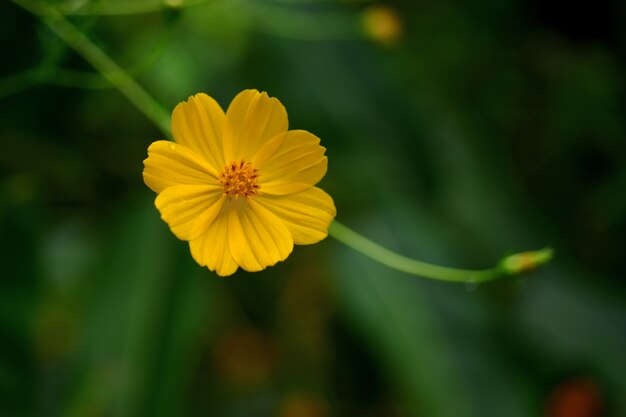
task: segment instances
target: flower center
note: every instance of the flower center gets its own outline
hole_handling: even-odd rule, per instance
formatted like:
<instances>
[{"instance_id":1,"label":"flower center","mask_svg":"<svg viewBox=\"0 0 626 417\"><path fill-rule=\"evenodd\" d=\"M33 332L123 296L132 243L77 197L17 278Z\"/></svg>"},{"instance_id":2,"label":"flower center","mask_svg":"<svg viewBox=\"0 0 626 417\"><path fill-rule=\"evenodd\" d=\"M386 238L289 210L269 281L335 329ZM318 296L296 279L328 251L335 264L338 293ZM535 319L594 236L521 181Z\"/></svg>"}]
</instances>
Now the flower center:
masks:
<instances>
[{"instance_id":1,"label":"flower center","mask_svg":"<svg viewBox=\"0 0 626 417\"><path fill-rule=\"evenodd\" d=\"M258 195L260 187L257 183L257 179L259 175L257 169L253 167L251 163L242 159L241 161L234 161L226 165L220 175L220 181L224 190L224 195L231 197L237 198L241 196L248 198L254 195Z\"/></svg>"}]
</instances>

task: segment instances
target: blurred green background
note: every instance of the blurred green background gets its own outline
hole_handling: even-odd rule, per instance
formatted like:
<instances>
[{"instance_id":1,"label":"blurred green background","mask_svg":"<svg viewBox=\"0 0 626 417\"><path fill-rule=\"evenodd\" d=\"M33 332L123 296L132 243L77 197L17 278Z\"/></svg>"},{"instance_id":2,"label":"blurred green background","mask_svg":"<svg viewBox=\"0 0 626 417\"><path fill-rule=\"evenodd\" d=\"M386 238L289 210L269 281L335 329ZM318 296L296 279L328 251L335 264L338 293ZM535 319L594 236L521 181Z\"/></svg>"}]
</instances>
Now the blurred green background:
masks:
<instances>
[{"instance_id":1,"label":"blurred green background","mask_svg":"<svg viewBox=\"0 0 626 417\"><path fill-rule=\"evenodd\" d=\"M195 264L185 243L177 240L161 220L140 174L148 143L163 136L146 117L33 15L8 0L0 1L0 180L0 416L433 417L575 417L626 416L626 282L624 237L626 233L626 2L604 0L566 7L537 0L474 1L190 0L67 0L55 2L68 18L137 80L168 110L194 93L207 92L225 106L243 88L257 88L279 98L288 109L291 128L306 129L321 137L329 158L329 171L320 185L335 198L340 222L403 254L439 264L471 268L491 267L505 253L554 246L558 255L551 264L527 276L473 286L426 281L384 268L330 239L313 246L297 247L286 261L263 272L222 279Z\"/></svg>"}]
</instances>

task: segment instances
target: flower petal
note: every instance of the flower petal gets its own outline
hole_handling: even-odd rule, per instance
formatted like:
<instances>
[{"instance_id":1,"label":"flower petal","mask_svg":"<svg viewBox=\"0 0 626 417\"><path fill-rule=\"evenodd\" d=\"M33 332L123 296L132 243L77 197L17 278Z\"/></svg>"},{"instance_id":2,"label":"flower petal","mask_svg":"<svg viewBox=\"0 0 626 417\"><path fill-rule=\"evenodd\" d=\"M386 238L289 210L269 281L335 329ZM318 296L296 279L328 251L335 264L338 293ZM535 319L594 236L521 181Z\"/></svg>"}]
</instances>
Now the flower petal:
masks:
<instances>
[{"instance_id":1,"label":"flower petal","mask_svg":"<svg viewBox=\"0 0 626 417\"><path fill-rule=\"evenodd\" d=\"M232 202L232 206L230 210L228 226L230 252L237 263L244 269L251 272L263 269L285 259L291 252L293 248L293 240L289 231L283 223L272 213L251 199L247 200L239 199Z\"/></svg>"},{"instance_id":2,"label":"flower petal","mask_svg":"<svg viewBox=\"0 0 626 417\"><path fill-rule=\"evenodd\" d=\"M148 150L148 158L144 160L144 168L143 175L144 181L154 192L160 192L171 186L181 184L207 184L212 185L219 184L217 173L206 161L204 158L186 146L167 141L158 141L151 144Z\"/></svg>"},{"instance_id":3,"label":"flower petal","mask_svg":"<svg viewBox=\"0 0 626 417\"><path fill-rule=\"evenodd\" d=\"M265 92L261 93L256 90L244 90L235 97L228 108L226 114L225 141L224 145L225 149L226 162L243 159L250 160L264 143L276 136L287 131L288 127L287 112L278 99L269 97Z\"/></svg>"},{"instance_id":4,"label":"flower petal","mask_svg":"<svg viewBox=\"0 0 626 417\"><path fill-rule=\"evenodd\" d=\"M256 198L258 202L278 217L290 231L295 244L303 245L317 243L327 236L329 227L336 214L336 209L332 198L324 191L316 187L312 187L304 191L287 196L270 196L262 195Z\"/></svg>"},{"instance_id":5,"label":"flower petal","mask_svg":"<svg viewBox=\"0 0 626 417\"><path fill-rule=\"evenodd\" d=\"M189 244L192 256L199 265L208 267L209 270L214 271L221 276L227 276L231 275L238 269L238 265L230 253L228 246L228 213L223 206L221 211L210 225L206 232L196 239L189 242Z\"/></svg>"},{"instance_id":6,"label":"flower petal","mask_svg":"<svg viewBox=\"0 0 626 417\"><path fill-rule=\"evenodd\" d=\"M221 169L225 164L223 150L223 129L226 117L224 112L218 103L211 97L203 93L200 93L190 97L187 102L182 102L177 105L172 114L172 131L174 139L179 143L186 146L204 156L215 169Z\"/></svg>"},{"instance_id":7,"label":"flower petal","mask_svg":"<svg viewBox=\"0 0 626 417\"><path fill-rule=\"evenodd\" d=\"M164 190L156 197L155 204L161 214L162 219L166 222L174 234L181 240L192 240L200 236L208 227L220 211L225 200L221 187L210 185L175 185Z\"/></svg>"},{"instance_id":8,"label":"flower petal","mask_svg":"<svg viewBox=\"0 0 626 417\"><path fill-rule=\"evenodd\" d=\"M282 195L296 193L311 187L321 180L327 171L327 159L324 155L326 149L319 145L320 139L314 135L304 130L293 130L272 139L265 146L259 150L253 159L253 163L259 170L259 183L261 187L261 193L275 195Z\"/></svg>"}]
</instances>

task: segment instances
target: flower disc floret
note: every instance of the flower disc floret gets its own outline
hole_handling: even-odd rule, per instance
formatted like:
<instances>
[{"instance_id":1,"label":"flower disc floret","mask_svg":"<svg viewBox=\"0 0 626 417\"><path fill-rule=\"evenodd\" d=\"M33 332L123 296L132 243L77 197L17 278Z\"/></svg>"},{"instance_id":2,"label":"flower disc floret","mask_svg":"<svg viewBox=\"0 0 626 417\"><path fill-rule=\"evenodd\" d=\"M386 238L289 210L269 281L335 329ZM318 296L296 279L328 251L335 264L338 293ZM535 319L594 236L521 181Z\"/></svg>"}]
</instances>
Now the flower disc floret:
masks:
<instances>
[{"instance_id":1,"label":"flower disc floret","mask_svg":"<svg viewBox=\"0 0 626 417\"><path fill-rule=\"evenodd\" d=\"M257 169L253 167L251 163L242 159L238 162L234 161L226 165L220 174L220 181L224 190L224 195L231 198L245 197L246 198L259 194L260 185L257 182L259 174Z\"/></svg>"}]
</instances>

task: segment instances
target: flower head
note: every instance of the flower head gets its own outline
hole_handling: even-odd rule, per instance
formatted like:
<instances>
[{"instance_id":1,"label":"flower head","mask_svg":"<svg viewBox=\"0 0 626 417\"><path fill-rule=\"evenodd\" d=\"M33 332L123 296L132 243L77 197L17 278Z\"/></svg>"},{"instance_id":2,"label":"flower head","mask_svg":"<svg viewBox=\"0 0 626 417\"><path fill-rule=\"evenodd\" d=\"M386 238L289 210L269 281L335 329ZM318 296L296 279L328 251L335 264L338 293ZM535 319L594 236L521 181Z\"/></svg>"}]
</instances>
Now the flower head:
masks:
<instances>
[{"instance_id":1,"label":"flower head","mask_svg":"<svg viewBox=\"0 0 626 417\"><path fill-rule=\"evenodd\" d=\"M143 173L145 183L158 194L155 204L163 219L178 238L189 242L192 257L200 264L222 276L231 275L240 267L248 271L258 271L285 259L291 253L294 244L313 244L325 238L336 211L332 197L315 186L327 172L327 157L318 137L304 130L289 130L286 110L278 100L256 90L245 90L234 98L226 112L208 95L200 93L177 105L172 116L172 131L175 142L157 141L150 145Z\"/></svg>"},{"instance_id":2,"label":"flower head","mask_svg":"<svg viewBox=\"0 0 626 417\"><path fill-rule=\"evenodd\" d=\"M362 23L363 29L366 35L373 40L387 46L391 46L397 43L402 36L403 28L403 24L398 14L393 8L382 5L373 5L364 10L362 17Z\"/></svg>"}]
</instances>

